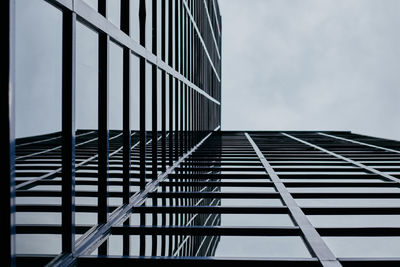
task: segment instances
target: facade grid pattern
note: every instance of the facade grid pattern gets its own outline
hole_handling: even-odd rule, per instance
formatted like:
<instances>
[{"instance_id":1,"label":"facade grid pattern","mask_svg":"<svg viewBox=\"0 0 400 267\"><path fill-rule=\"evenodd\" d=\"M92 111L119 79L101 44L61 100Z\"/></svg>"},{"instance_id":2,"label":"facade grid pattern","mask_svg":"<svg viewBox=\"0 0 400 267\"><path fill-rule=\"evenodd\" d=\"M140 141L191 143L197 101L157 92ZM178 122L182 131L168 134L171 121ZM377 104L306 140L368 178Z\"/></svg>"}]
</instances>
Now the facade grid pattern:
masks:
<instances>
[{"instance_id":1,"label":"facade grid pattern","mask_svg":"<svg viewBox=\"0 0 400 267\"><path fill-rule=\"evenodd\" d=\"M400 262L400 188L400 142L340 131L221 131L221 16L217 0L115 0L38 0L59 12L62 20L62 73L61 92L61 126L59 131L20 137L16 131L16 106L15 63L16 0L6 0L2 10L3 26L9 37L7 56L2 73L2 108L1 117L6 137L2 139L2 209L9 217L2 229L2 239L6 246L6 266L129 265L172 264L176 266L240 266L244 264L255 266L397 266ZM77 113L81 88L77 85L77 55L78 31L82 26L95 33L97 54L96 127L81 127L77 122L83 114ZM121 51L121 73L122 85L118 93L112 83L114 47ZM117 127L111 115L119 107L121 124ZM117 93L122 96L116 108L112 99ZM116 20L112 13L117 2Z\"/></svg>"}]
</instances>

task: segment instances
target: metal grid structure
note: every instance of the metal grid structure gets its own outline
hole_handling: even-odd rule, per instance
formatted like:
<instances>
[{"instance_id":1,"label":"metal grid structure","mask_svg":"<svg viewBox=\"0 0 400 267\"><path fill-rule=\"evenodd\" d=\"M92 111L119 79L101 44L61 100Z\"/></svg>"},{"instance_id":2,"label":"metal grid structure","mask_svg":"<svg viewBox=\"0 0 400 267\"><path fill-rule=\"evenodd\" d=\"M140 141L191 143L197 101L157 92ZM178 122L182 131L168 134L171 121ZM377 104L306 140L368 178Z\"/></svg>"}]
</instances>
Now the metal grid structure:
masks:
<instances>
[{"instance_id":1,"label":"metal grid structure","mask_svg":"<svg viewBox=\"0 0 400 267\"><path fill-rule=\"evenodd\" d=\"M242 264L284 266L397 266L400 262L397 256L377 257L355 250L349 252L356 256L340 256L340 250L329 242L329 238L341 238L351 245L358 238L367 238L372 245L381 238L397 238L400 233L399 228L380 221L391 216L400 216L400 209L394 205L386 205L392 200L397 201L400 194L398 186L400 171L400 142L370 137L344 132L220 132L209 133L194 147L154 180L132 197L128 205L123 205L123 181L119 175L111 175L108 185L121 188L110 192L108 198L120 199L121 206L114 201L109 207L110 214L107 224L93 226L76 222L75 230L80 237L77 242L74 259L78 265L112 265L169 263L176 265L193 265L238 266ZM49 160L57 157L56 134L33 139L17 140L17 178L29 175L36 170L50 174L55 171L45 170ZM62 181L55 175L29 185L17 180L17 214L32 213L42 214L46 212L59 215L63 212L61 204L37 203L19 204L18 198L60 197ZM77 138L77 159L78 165L76 179L76 198L100 198L99 192L91 191L88 187L98 185L95 172L90 176L91 165L87 158L96 158L90 155L96 145L91 143L93 132L79 132ZM61 224L17 224L17 235L61 236L63 232ZM122 132L112 132L110 146L110 169L116 169L123 163ZM17 255L17 263L21 265L43 265L47 263L56 264L60 260L67 260L62 256L43 254ZM76 204L76 212L81 217L90 214L97 215L98 209L87 200ZM319 216L325 216L329 226L321 225L314 219ZM129 186L140 188L140 180L132 177ZM367 226L371 216L378 217L378 224ZM108 241L108 247L103 254L96 248ZM132 132L132 143L139 143L139 133ZM354 216L359 217L355 224L346 226L346 218L354 220ZM138 146L132 148L132 157L138 156L140 152ZM96 241L91 235L96 231L102 234ZM382 200L383 205L370 204ZM150 151L153 141L147 144ZM54 247L60 248L60 244L53 243ZM257 250L257 241L262 246Z\"/></svg>"},{"instance_id":2,"label":"metal grid structure","mask_svg":"<svg viewBox=\"0 0 400 267\"><path fill-rule=\"evenodd\" d=\"M121 223L126 224L132 207L140 205L146 195L156 188L157 184L187 157L209 133L220 128L221 70L221 18L217 1L170 0L166 1L146 0L91 1L83 0L41 0L45 5L60 14L62 22L61 59L62 69L61 88L52 88L61 92L61 129L57 132L46 132L17 139L15 111L24 107L16 105L16 90L15 81L17 0L6 0L3 7L4 31L9 37L7 56L8 60L2 72L3 94L2 116L8 137L4 139L6 159L3 163L3 176L11 178L5 186L3 207L11 216L9 222L2 235L8 249L7 263L15 264L15 255L25 242L25 234L32 238L36 230L18 226L18 235L14 235L20 214L32 212L56 212L62 217L54 219L59 223L57 232L62 230L55 247L60 247L60 257L53 260L52 265L65 265L74 263L79 255L83 255L89 250L97 250L99 255L107 254L107 238L112 227ZM77 27L85 27L96 34L98 42L91 48L98 51L97 60L97 128L78 128L76 121L83 114L76 114L78 91L82 89L77 87ZM118 93L111 83L112 46L122 50L122 90ZM116 94L122 94L121 108L122 126L116 129L111 128L112 122L109 116L112 111L111 98ZM89 227L82 228L75 222L81 218L81 213L89 216L82 219L90 222ZM117 22L107 13L115 6L119 6ZM29 221L46 218L42 213L29 217ZM79 206L89 203L97 205L81 210ZM134 90L139 92L137 98L132 101ZM133 80L135 70L139 73L137 80ZM93 218L88 215L89 210L95 213ZM44 205L37 207L35 200ZM15 200L19 206L16 213ZM32 249L35 242L30 239ZM46 243L51 239L41 239Z\"/></svg>"},{"instance_id":3,"label":"metal grid structure","mask_svg":"<svg viewBox=\"0 0 400 267\"><path fill-rule=\"evenodd\" d=\"M165 1L139 0L137 42L131 32L131 1L120 0L119 26L109 20L106 0L97 1L97 11L82 0L46 0L52 7L62 11L62 131L15 139L15 53L15 0L8 0L2 10L4 32L8 32L8 61L3 61L2 81L2 108L1 117L4 128L2 171L2 211L10 216L2 228L2 239L7 251L5 265L50 266L86 265L169 264L176 266L239 266L245 264L257 266L398 266L400 262L399 240L400 200L400 142L342 132L220 132L221 70L221 19L217 1L171 0ZM75 120L81 114L75 114L76 94L76 27L80 22L98 33L98 129L76 129ZM121 129L110 129L109 100L112 93L109 83L111 44L116 44L123 49L123 100L122 106L123 125ZM139 59L140 89L139 129L132 128L131 75L133 55ZM146 77L150 73L150 86Z\"/></svg>"}]
</instances>

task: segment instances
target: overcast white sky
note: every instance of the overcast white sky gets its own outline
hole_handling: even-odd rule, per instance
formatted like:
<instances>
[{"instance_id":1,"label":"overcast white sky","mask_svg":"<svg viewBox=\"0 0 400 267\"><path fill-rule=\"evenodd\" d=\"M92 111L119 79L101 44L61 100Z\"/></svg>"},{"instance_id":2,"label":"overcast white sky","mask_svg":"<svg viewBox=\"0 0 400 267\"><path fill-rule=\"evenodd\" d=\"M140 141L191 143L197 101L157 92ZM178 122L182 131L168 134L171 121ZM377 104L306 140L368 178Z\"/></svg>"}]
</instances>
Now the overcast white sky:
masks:
<instances>
[{"instance_id":1,"label":"overcast white sky","mask_svg":"<svg viewBox=\"0 0 400 267\"><path fill-rule=\"evenodd\" d=\"M350 130L357 133L396 139L400 139L400 77L399 73L400 67L400 1L395 0L224 0L219 0L223 24L223 59L222 130Z\"/></svg>"}]
</instances>

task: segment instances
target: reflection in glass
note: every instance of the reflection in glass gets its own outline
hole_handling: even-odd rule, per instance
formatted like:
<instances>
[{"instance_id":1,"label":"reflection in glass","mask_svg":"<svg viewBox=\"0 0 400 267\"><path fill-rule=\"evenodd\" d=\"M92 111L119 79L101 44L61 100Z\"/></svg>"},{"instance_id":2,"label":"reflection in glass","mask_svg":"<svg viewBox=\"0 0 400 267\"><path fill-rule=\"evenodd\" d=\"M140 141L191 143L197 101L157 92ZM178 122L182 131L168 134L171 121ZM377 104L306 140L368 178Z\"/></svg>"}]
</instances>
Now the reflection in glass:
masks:
<instances>
[{"instance_id":1,"label":"reflection in glass","mask_svg":"<svg viewBox=\"0 0 400 267\"><path fill-rule=\"evenodd\" d=\"M221 214L221 226L237 226L246 227L261 226L265 227L270 226L295 226L293 221L288 214Z\"/></svg>"},{"instance_id":2,"label":"reflection in glass","mask_svg":"<svg viewBox=\"0 0 400 267\"><path fill-rule=\"evenodd\" d=\"M31 212L34 208L44 205L61 205L61 197L47 197L40 192L61 192L60 187L50 184L37 185L42 181L56 180L60 179L61 161L61 114L62 74L62 11L41 0L18 0L16 4L16 69L15 114L16 157L15 170L17 184L16 187L17 191L26 193L22 195L17 194L16 205L30 207L16 212L16 224L20 226L28 224L60 224L61 217L59 213ZM59 254L61 246L61 240L59 235L16 233L16 252L25 254L29 253L38 254ZM39 242L42 246L36 246Z\"/></svg>"},{"instance_id":3,"label":"reflection in glass","mask_svg":"<svg viewBox=\"0 0 400 267\"><path fill-rule=\"evenodd\" d=\"M309 215L308 218L314 227L398 227L400 224L400 215Z\"/></svg>"},{"instance_id":4,"label":"reflection in glass","mask_svg":"<svg viewBox=\"0 0 400 267\"><path fill-rule=\"evenodd\" d=\"M62 50L62 15L61 11L42 0L21 0L16 2L16 116L16 137L19 138L53 133L61 131L61 116Z\"/></svg>"},{"instance_id":5,"label":"reflection in glass","mask_svg":"<svg viewBox=\"0 0 400 267\"><path fill-rule=\"evenodd\" d=\"M354 258L361 257L369 258L390 257L394 258L399 256L400 252L400 237L323 237L324 241L326 242L329 247L337 257L350 257Z\"/></svg>"},{"instance_id":6,"label":"reflection in glass","mask_svg":"<svg viewBox=\"0 0 400 267\"><path fill-rule=\"evenodd\" d=\"M98 33L80 22L77 22L77 33L76 40L77 44L76 51L76 94L75 98L76 104L76 165L76 192L82 196L75 197L75 204L78 206L92 207L97 205L97 197L84 197L83 194L90 192L97 192L97 149L98 135L97 131L98 127L98 66L99 62L98 53L98 46L99 38ZM77 226L83 225L87 225L91 226L97 223L97 214L93 212L77 212L75 215L75 222Z\"/></svg>"},{"instance_id":7,"label":"reflection in glass","mask_svg":"<svg viewBox=\"0 0 400 267\"><path fill-rule=\"evenodd\" d=\"M113 0L111 1L106 1L107 5L107 18L114 24L119 28L120 26L121 4L121 0Z\"/></svg>"},{"instance_id":8,"label":"reflection in glass","mask_svg":"<svg viewBox=\"0 0 400 267\"><path fill-rule=\"evenodd\" d=\"M109 130L122 130L123 108L122 104L123 102L123 83L122 85L123 77L122 63L123 61L123 51L121 47L113 42L110 42L110 49L109 81Z\"/></svg>"},{"instance_id":9,"label":"reflection in glass","mask_svg":"<svg viewBox=\"0 0 400 267\"><path fill-rule=\"evenodd\" d=\"M312 257L301 237L291 236L287 237L281 236L256 237L232 236L224 236L220 238L220 242L216 250L215 255L217 257L304 257Z\"/></svg>"}]
</instances>

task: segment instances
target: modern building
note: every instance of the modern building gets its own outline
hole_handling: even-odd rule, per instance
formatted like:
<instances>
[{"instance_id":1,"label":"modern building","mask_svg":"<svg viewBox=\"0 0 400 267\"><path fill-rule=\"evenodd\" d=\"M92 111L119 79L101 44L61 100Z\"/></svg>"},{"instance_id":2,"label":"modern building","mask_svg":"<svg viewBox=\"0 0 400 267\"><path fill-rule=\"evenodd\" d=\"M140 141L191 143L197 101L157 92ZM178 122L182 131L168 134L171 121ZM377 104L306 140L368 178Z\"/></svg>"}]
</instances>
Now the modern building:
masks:
<instances>
[{"instance_id":1,"label":"modern building","mask_svg":"<svg viewBox=\"0 0 400 267\"><path fill-rule=\"evenodd\" d=\"M118 265L229 266L390 266L398 266L400 262L400 142L339 131L258 131L221 131L221 17L217 0L9 0L2 4L2 27L9 37L7 55L2 63L1 120L6 137L2 138L2 210L6 218L1 229L7 257L3 264L21 266Z\"/></svg>"}]
</instances>

